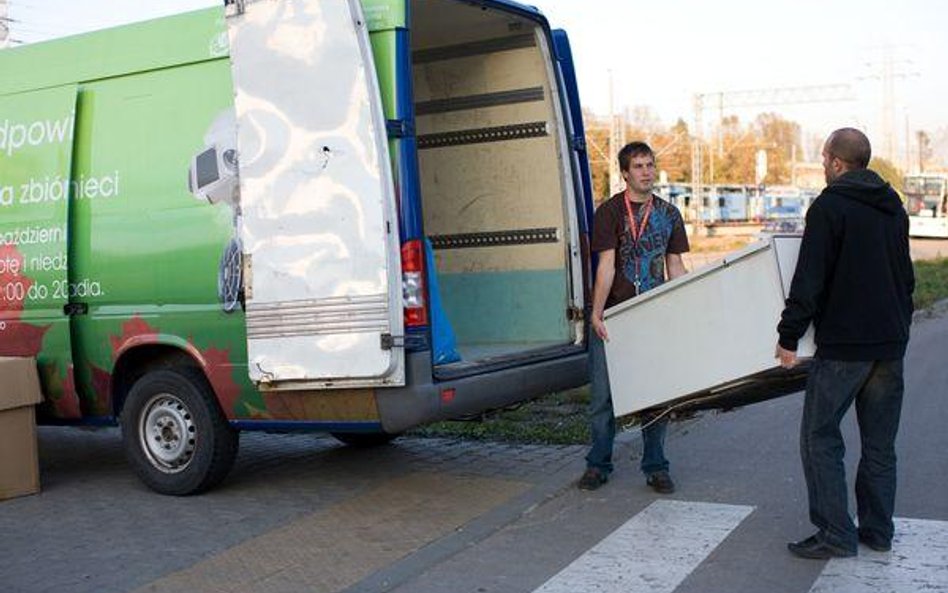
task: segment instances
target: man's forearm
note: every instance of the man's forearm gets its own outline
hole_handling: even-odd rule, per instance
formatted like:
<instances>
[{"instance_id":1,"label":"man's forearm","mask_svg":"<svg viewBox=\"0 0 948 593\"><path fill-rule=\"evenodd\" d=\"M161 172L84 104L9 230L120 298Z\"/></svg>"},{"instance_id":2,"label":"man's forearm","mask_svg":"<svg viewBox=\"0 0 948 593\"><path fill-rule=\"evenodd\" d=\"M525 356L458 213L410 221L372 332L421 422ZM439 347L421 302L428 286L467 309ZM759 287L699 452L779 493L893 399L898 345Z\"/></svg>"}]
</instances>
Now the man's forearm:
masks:
<instances>
[{"instance_id":1,"label":"man's forearm","mask_svg":"<svg viewBox=\"0 0 948 593\"><path fill-rule=\"evenodd\" d=\"M604 269L601 265L597 273L593 294L593 316L600 319L603 316L605 305L614 280L615 270Z\"/></svg>"},{"instance_id":2,"label":"man's forearm","mask_svg":"<svg viewBox=\"0 0 948 593\"><path fill-rule=\"evenodd\" d=\"M666 258L666 265L669 281L687 274L687 270L684 264L683 257L679 254L669 254Z\"/></svg>"}]
</instances>

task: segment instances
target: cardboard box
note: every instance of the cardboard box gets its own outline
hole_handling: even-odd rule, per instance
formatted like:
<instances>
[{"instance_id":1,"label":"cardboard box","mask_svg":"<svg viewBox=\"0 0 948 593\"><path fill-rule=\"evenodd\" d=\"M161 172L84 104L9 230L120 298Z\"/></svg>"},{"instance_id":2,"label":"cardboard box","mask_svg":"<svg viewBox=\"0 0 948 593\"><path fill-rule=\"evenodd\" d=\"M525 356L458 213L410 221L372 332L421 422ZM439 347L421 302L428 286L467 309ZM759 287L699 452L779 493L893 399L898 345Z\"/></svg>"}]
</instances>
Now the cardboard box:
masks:
<instances>
[{"instance_id":1,"label":"cardboard box","mask_svg":"<svg viewBox=\"0 0 948 593\"><path fill-rule=\"evenodd\" d=\"M686 404L697 397L706 398L710 393L732 391L738 387L749 391L763 380L781 382L791 376L779 366L774 354L778 338L776 330L794 271L802 237L777 235L729 255L719 262L676 279L607 310L604 316L610 339L606 344L606 355L615 414L620 416L651 408ZM812 325L799 344L798 357L811 358L815 349ZM803 388L797 380L773 393L783 395Z\"/></svg>"},{"instance_id":2,"label":"cardboard box","mask_svg":"<svg viewBox=\"0 0 948 593\"><path fill-rule=\"evenodd\" d=\"M31 358L0 357L0 500L36 493L39 489L38 455L34 406L42 400L35 359Z\"/></svg>"}]
</instances>

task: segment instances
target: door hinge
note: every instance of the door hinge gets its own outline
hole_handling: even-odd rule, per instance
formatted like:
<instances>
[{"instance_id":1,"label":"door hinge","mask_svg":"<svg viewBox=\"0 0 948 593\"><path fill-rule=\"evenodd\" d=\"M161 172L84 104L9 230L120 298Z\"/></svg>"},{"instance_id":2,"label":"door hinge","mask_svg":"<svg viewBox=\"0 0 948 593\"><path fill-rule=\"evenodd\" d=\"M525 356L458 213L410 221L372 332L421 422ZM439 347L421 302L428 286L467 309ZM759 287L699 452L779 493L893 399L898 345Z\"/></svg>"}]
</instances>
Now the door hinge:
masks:
<instances>
[{"instance_id":1,"label":"door hinge","mask_svg":"<svg viewBox=\"0 0 948 593\"><path fill-rule=\"evenodd\" d=\"M579 321L583 320L585 316L583 310L579 308L571 306L567 308L566 314L568 321Z\"/></svg>"},{"instance_id":2,"label":"door hinge","mask_svg":"<svg viewBox=\"0 0 948 593\"><path fill-rule=\"evenodd\" d=\"M395 336L386 333L381 335L381 350L390 350L394 348L403 348L405 344L405 340L404 336Z\"/></svg>"},{"instance_id":3,"label":"door hinge","mask_svg":"<svg viewBox=\"0 0 948 593\"><path fill-rule=\"evenodd\" d=\"M387 136L390 138L402 138L412 136L414 136L414 127L410 121L398 119L386 120L386 126Z\"/></svg>"},{"instance_id":4,"label":"door hinge","mask_svg":"<svg viewBox=\"0 0 948 593\"><path fill-rule=\"evenodd\" d=\"M73 302L63 305L63 311L64 315L69 316L84 315L88 313L88 304L80 302Z\"/></svg>"}]
</instances>

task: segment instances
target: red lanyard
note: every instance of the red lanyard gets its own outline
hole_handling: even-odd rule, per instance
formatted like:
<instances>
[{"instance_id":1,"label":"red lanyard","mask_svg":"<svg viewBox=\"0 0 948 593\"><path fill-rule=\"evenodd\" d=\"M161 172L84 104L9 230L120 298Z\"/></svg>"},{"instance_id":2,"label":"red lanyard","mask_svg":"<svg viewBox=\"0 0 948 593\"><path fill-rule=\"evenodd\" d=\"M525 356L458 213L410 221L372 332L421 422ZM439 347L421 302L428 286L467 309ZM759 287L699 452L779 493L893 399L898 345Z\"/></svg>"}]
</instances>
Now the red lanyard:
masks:
<instances>
[{"instance_id":1,"label":"red lanyard","mask_svg":"<svg viewBox=\"0 0 948 593\"><path fill-rule=\"evenodd\" d=\"M647 226L652 209L653 200L651 195L641 208L643 210L641 218L640 224L636 225L635 217L632 210L630 193L628 188L625 193L625 204L629 220L629 227L632 240L632 251L635 273L635 279L633 283L636 290L636 295L640 293L641 282L639 278L639 258L637 252L638 242L644 234Z\"/></svg>"}]
</instances>

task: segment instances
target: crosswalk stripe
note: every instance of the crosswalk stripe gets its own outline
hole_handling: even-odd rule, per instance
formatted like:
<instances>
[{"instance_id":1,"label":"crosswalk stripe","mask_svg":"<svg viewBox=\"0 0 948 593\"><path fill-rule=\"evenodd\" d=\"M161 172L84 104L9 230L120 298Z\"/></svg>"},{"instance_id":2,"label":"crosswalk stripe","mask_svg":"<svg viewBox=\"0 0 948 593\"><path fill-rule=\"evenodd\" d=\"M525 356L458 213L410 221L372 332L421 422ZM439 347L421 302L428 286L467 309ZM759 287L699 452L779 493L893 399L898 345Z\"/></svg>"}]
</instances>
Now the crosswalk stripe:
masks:
<instances>
[{"instance_id":1,"label":"crosswalk stripe","mask_svg":"<svg viewBox=\"0 0 948 593\"><path fill-rule=\"evenodd\" d=\"M670 593L753 511L753 507L696 502L672 501L655 501L617 529L537 589L534 593L574 593L578 591L605 593L648 591L652 593Z\"/></svg>"},{"instance_id":2,"label":"crosswalk stripe","mask_svg":"<svg viewBox=\"0 0 948 593\"><path fill-rule=\"evenodd\" d=\"M814 593L915 593L921 591L928 593L948 593L948 522L944 521L896 518L895 523L895 534L892 551L884 553L876 552L860 546L858 557L832 560L828 562L809 592Z\"/></svg>"}]
</instances>

